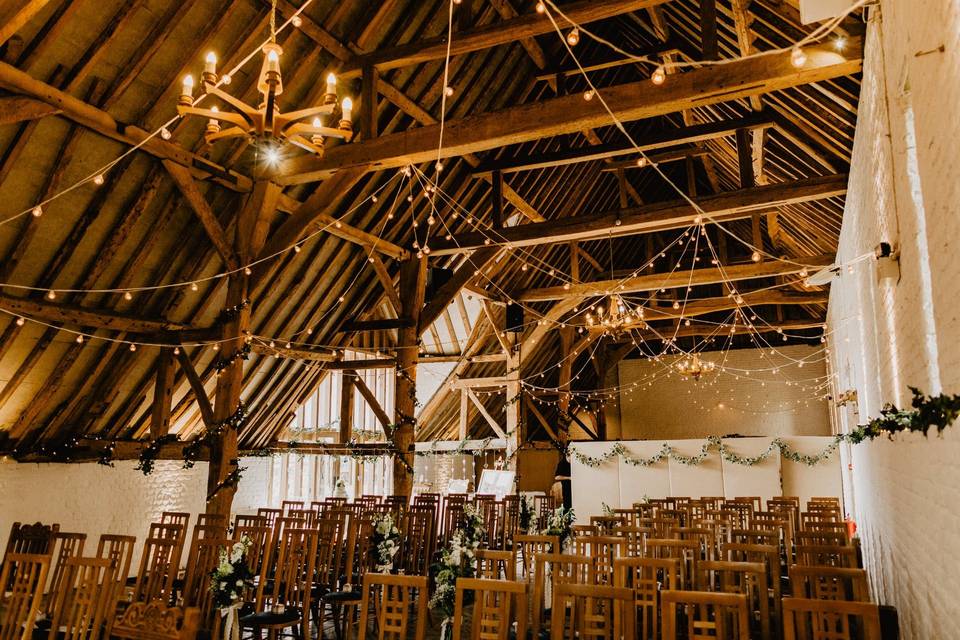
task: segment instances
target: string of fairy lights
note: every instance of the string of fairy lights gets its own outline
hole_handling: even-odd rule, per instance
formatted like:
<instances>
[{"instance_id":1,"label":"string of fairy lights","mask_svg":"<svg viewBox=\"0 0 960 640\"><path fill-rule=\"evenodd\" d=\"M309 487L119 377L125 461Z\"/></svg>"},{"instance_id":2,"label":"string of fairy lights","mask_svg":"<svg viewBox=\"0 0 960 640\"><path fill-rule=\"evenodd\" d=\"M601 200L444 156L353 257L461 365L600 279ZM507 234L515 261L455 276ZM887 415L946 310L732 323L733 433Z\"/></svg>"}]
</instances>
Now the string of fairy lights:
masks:
<instances>
[{"instance_id":1,"label":"string of fairy lights","mask_svg":"<svg viewBox=\"0 0 960 640\"><path fill-rule=\"evenodd\" d=\"M545 0L536 4L536 11L549 18L568 53L575 62L589 88L583 93L586 100L597 100L606 109L614 124L635 148L639 164L652 167L698 214L693 225L677 232L677 236L631 273L614 281L613 291L655 264L675 248L680 248L680 257L663 276L665 285L679 269L690 248L690 280L684 289L682 298L674 301L673 308L679 321L672 326L673 335L661 334L644 322L657 336L661 348L656 350L641 332L630 328L628 334L633 346L658 366L643 378L613 387L600 387L590 390L576 390L538 385L537 381L566 364L567 358L575 360L585 351L573 352L539 370L523 376L519 380L522 390L530 393L537 402L546 402L541 396L546 393L567 393L572 397L603 402L622 393L631 394L644 385L650 386L663 377L677 374L668 361L667 355L675 354L679 357L701 352L723 333L724 344L720 351L721 356L720 372L751 379L750 374L770 372L777 376L785 366L815 364L824 360L829 352L826 346L803 358L793 358L774 347L756 327L755 323L782 336L783 341L793 338L810 338L775 327L755 312L747 300L739 294L706 230L707 224L716 222L643 151L604 100L602 90L594 86L573 49L584 35L636 62L653 66L651 82L657 86L666 82L668 72L675 69L728 64L734 61L789 52L794 66L801 68L807 61L803 48L813 42L819 42L831 35L848 15L868 4L868 0L859 0L840 16L825 23L788 47L767 50L739 57L719 60L688 62L642 56L626 51L570 19L550 0ZM450 58L455 0L449 3L447 50L445 55L439 126L440 135L435 168L437 178L433 180L416 166L404 167L364 199L333 220L289 246L236 268L193 280L145 286L113 288L45 288L13 283L0 283L0 287L41 294L49 300L68 294L117 294L129 302L138 294L163 289L183 288L196 292L202 284L220 280L239 272L251 275L253 268L292 252L300 253L306 243L338 226L355 211L378 200L394 182L398 185L388 212L376 235L381 239L389 220L393 220L401 192L407 187L413 227L413 249L420 258L430 254L429 239L431 228L442 228L447 240L457 240L445 217L438 214L436 203L438 199L451 208L450 221L460 216L467 226L484 234L485 244L501 246L522 260L521 271L532 269L559 281L565 289L575 280L561 269L550 265L533 251L511 245L496 229L485 227L439 185L439 176L443 168L443 135L446 113L446 98L452 95L450 83ZM687 351L676 344L681 325L690 326L690 317L685 317L694 269L705 246L708 250L711 264L717 267L736 307L725 320L698 320L703 325L714 325L715 330L698 341ZM170 127L181 117L177 114L121 155L69 186L53 194L29 208L0 220L1 226L27 215L40 217L51 202L85 185L103 186L110 170L126 157L158 136L165 140L170 138ZM521 328L529 329L549 323L553 328L575 326L580 334L590 332L587 321L599 303L585 301L564 320L556 320L513 296L495 281L483 267L478 272L500 301L521 306L533 319L524 323ZM338 345L322 345L304 338L311 335L314 327L336 310L345 300L345 296L360 280L363 270L359 269L353 276L343 293L305 328L284 337L248 334L247 343L255 342L281 355L287 349L306 347L313 349L328 349L335 355L344 348ZM785 359L788 364L749 369L725 365L738 323L746 329L758 347ZM18 326L28 322L70 333L78 343L91 339L127 344L131 352L140 347L169 347L169 343L123 339L72 329L21 315L0 307L0 311L13 316ZM753 261L768 259L802 265L802 262L768 254L762 246L756 247L719 224L712 226L750 250ZM420 241L417 235L417 216L414 210L413 186L416 182L428 203L427 230ZM832 375L828 374L802 380L764 379L759 382L797 384L805 381L819 398L821 391L829 385ZM663 312L649 304L656 298L652 295L639 302L629 294L619 296L635 309L646 309L647 313ZM262 49L258 46L218 80L218 86L227 82ZM585 363L570 379L577 380L595 356L601 339L587 341L589 353ZM210 347L216 352L225 339L183 342L175 347ZM276 31L301 24L300 15L313 1L307 0ZM805 266L797 280L786 280L769 288L788 287L803 283L808 274ZM861 256L840 266L850 270L869 256ZM565 35L554 15L573 27ZM366 263L373 261L374 246L368 249ZM839 37L833 44L841 51L844 44ZM304 365L322 367L323 363L304 361ZM500 393L503 389L489 391L477 390L479 394ZM204 93L194 100L195 105L206 98ZM826 331L818 340L825 342L828 335ZM660 293L667 291L665 286L657 289ZM464 264L471 264L469 256Z\"/></svg>"}]
</instances>

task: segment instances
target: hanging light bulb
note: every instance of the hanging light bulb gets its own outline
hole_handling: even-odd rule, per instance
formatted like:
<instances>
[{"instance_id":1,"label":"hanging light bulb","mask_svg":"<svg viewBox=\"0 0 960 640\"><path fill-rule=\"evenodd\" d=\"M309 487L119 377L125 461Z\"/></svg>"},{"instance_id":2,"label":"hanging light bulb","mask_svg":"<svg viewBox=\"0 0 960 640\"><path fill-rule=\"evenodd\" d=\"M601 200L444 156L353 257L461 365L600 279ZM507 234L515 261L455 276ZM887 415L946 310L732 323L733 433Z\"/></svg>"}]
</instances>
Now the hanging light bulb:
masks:
<instances>
[{"instance_id":1,"label":"hanging light bulb","mask_svg":"<svg viewBox=\"0 0 960 640\"><path fill-rule=\"evenodd\" d=\"M761 256L760 252L756 250L752 252L751 256L751 260L754 262L758 262L761 260Z\"/></svg>"},{"instance_id":2,"label":"hanging light bulb","mask_svg":"<svg viewBox=\"0 0 960 640\"><path fill-rule=\"evenodd\" d=\"M97 174L93 179L93 183L98 186L104 185L105 179L103 174Z\"/></svg>"},{"instance_id":3,"label":"hanging light bulb","mask_svg":"<svg viewBox=\"0 0 960 640\"><path fill-rule=\"evenodd\" d=\"M16 321L16 325L22 327L25 323L25 319L22 317L17 317Z\"/></svg>"},{"instance_id":4,"label":"hanging light bulb","mask_svg":"<svg viewBox=\"0 0 960 640\"><path fill-rule=\"evenodd\" d=\"M194 78L190 73L183 77L182 88L179 103L188 106L192 105L193 101L192 97L194 86Z\"/></svg>"},{"instance_id":5,"label":"hanging light bulb","mask_svg":"<svg viewBox=\"0 0 960 640\"><path fill-rule=\"evenodd\" d=\"M82 344L84 342L84 338L83 335L79 334L76 337L76 341L78 344Z\"/></svg>"},{"instance_id":6,"label":"hanging light bulb","mask_svg":"<svg viewBox=\"0 0 960 640\"><path fill-rule=\"evenodd\" d=\"M31 213L33 217L37 217L37 218L41 216L43 212L41 205L37 205L32 209Z\"/></svg>"},{"instance_id":7,"label":"hanging light bulb","mask_svg":"<svg viewBox=\"0 0 960 640\"><path fill-rule=\"evenodd\" d=\"M594 96L594 92L592 90L588 90L584 92L583 96L585 101L590 101L592 100Z\"/></svg>"},{"instance_id":8,"label":"hanging light bulb","mask_svg":"<svg viewBox=\"0 0 960 640\"><path fill-rule=\"evenodd\" d=\"M299 28L302 24L302 18L298 15L294 15L290 20L291 23L294 27Z\"/></svg>"},{"instance_id":9,"label":"hanging light bulb","mask_svg":"<svg viewBox=\"0 0 960 640\"><path fill-rule=\"evenodd\" d=\"M544 2L540 1L538 1L535 8L536 8L536 12L541 14L545 13L546 9L546 6Z\"/></svg>"},{"instance_id":10,"label":"hanging light bulb","mask_svg":"<svg viewBox=\"0 0 960 640\"><path fill-rule=\"evenodd\" d=\"M662 65L657 67L654 71L651 76L651 81L656 85L662 85L666 79L666 75L664 67Z\"/></svg>"},{"instance_id":11,"label":"hanging light bulb","mask_svg":"<svg viewBox=\"0 0 960 640\"><path fill-rule=\"evenodd\" d=\"M209 84L216 84L217 78L216 72L217 58L216 54L212 51L211 51L206 54L205 60L205 64L203 72L203 81Z\"/></svg>"},{"instance_id":12,"label":"hanging light bulb","mask_svg":"<svg viewBox=\"0 0 960 640\"><path fill-rule=\"evenodd\" d=\"M567 43L572 47L577 45L580 40L580 36L578 28L574 27L566 36Z\"/></svg>"},{"instance_id":13,"label":"hanging light bulb","mask_svg":"<svg viewBox=\"0 0 960 640\"><path fill-rule=\"evenodd\" d=\"M131 343L129 347L130 352L134 352L138 349L137 348L136 344L132 343Z\"/></svg>"},{"instance_id":14,"label":"hanging light bulb","mask_svg":"<svg viewBox=\"0 0 960 640\"><path fill-rule=\"evenodd\" d=\"M131 291L127 291L123 293L123 298L128 301L132 300L133 297Z\"/></svg>"},{"instance_id":15,"label":"hanging light bulb","mask_svg":"<svg viewBox=\"0 0 960 640\"><path fill-rule=\"evenodd\" d=\"M54 290L50 290L47 294L47 298L51 300L55 299L56 297L56 293Z\"/></svg>"},{"instance_id":16,"label":"hanging light bulb","mask_svg":"<svg viewBox=\"0 0 960 640\"><path fill-rule=\"evenodd\" d=\"M796 47L792 49L790 59L792 64L795 68L799 68L805 65L808 59L806 54L801 47Z\"/></svg>"}]
</instances>

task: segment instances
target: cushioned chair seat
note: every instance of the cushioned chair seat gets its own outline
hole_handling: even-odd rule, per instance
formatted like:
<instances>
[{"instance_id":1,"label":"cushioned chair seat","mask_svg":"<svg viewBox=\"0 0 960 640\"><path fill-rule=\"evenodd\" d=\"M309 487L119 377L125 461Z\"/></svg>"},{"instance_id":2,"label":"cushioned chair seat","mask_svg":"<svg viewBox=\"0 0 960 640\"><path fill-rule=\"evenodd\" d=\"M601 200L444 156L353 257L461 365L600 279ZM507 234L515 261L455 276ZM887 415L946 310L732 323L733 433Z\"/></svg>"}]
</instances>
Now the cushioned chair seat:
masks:
<instances>
[{"instance_id":1,"label":"cushioned chair seat","mask_svg":"<svg viewBox=\"0 0 960 640\"><path fill-rule=\"evenodd\" d=\"M288 607L284 612L280 613L268 612L270 611L252 613L241 617L240 621L243 626L268 626L288 624L299 622L301 618L301 613L299 609L294 607Z\"/></svg>"},{"instance_id":2,"label":"cushioned chair seat","mask_svg":"<svg viewBox=\"0 0 960 640\"><path fill-rule=\"evenodd\" d=\"M327 593L323 596L323 600L327 602L334 602L338 603L360 601L362 598L362 594L357 591L339 591Z\"/></svg>"}]
</instances>

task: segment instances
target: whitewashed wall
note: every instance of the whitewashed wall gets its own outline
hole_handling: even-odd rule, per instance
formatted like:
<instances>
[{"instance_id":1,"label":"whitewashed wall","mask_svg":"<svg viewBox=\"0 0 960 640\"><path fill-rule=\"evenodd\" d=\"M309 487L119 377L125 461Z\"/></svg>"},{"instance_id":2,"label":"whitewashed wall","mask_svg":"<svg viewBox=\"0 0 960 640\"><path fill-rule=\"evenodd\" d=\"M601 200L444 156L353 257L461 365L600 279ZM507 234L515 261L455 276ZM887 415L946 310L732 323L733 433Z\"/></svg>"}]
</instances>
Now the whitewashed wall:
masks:
<instances>
[{"instance_id":1,"label":"whitewashed wall","mask_svg":"<svg viewBox=\"0 0 960 640\"><path fill-rule=\"evenodd\" d=\"M858 402L837 412L844 430L875 417L885 402L908 405L910 384L930 393L960 393L960 316L956 300L960 291L960 261L957 257L957 239L960 235L960 120L954 116L960 100L960 4L953 0L882 0L868 31L863 80L855 142L838 257L845 261L871 251L883 240L901 247L900 274L884 280L871 260L850 273L844 271L832 286L828 316L837 392L857 390ZM877 601L898 607L903 639L960 638L960 575L956 569L960 548L960 429L957 425L940 438L900 437L852 447L847 455L846 488L860 530L865 563Z\"/></svg>"},{"instance_id":2,"label":"whitewashed wall","mask_svg":"<svg viewBox=\"0 0 960 640\"><path fill-rule=\"evenodd\" d=\"M769 371L736 377L725 373L704 378L698 383L676 374L662 375L664 364L641 359L623 360L619 366L619 385L630 392L621 394L619 408L619 429L615 432L608 427L608 433L621 439L681 439L730 434L753 436L798 435L827 435L831 433L828 404L815 398L818 393L805 383L785 384L789 382L821 378L826 375L825 360L821 343L812 346L798 345L778 347L776 355L756 349L731 350L725 353L705 352L702 357L733 369L756 370L780 367L777 375ZM802 359L807 361L802 368L790 363Z\"/></svg>"}]
</instances>

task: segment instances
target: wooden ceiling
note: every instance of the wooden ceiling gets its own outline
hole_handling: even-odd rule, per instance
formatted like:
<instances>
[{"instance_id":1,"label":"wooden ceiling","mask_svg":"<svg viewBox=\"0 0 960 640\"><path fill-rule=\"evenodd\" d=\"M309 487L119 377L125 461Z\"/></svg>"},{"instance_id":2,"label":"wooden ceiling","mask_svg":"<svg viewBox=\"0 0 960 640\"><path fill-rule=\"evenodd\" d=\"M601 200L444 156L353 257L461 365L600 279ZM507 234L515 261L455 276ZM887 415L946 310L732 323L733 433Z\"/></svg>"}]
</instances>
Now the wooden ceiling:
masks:
<instances>
[{"instance_id":1,"label":"wooden ceiling","mask_svg":"<svg viewBox=\"0 0 960 640\"><path fill-rule=\"evenodd\" d=\"M23 215L0 226L0 282L6 285L0 296L0 449L34 456L79 436L140 440L149 436L158 371L172 377L170 420L182 440L201 432L216 378L217 353L212 346L184 347L173 369L149 343L186 344L214 340L223 317L227 278L212 277L245 264L229 247L242 209L263 206L265 243L250 279L253 349L244 365L242 395L250 416L240 437L243 449L268 446L328 369L335 346L376 351L390 364L401 303L394 287L402 260L411 258L431 211L431 195L397 169L412 164L431 177L438 154L448 7L446 0L314 0L304 12L301 27L282 32L285 110L312 105L320 98L327 71L339 71L341 90L360 100L357 137L318 158L287 150L278 167L267 166L257 145L203 142L203 122L176 121L169 137L146 137L174 115L181 76L199 71L206 50L215 50L228 69L266 37L270 6L266 0L15 0L0 23L0 220L28 210L113 161L102 186L86 184L45 205L42 216ZM583 297L597 294L614 270L617 279L663 249L696 215L671 185L650 168L636 168L634 148L595 99L587 102L575 62L530 0L464 0L455 10L443 139L438 216L453 238L432 240L430 266L458 270L428 301L419 328L463 322L463 294L489 300L466 341L462 327L456 348L431 340L430 353L460 354L455 376L500 375L504 366L492 322L508 299L525 300L527 320L552 313L572 294L548 268L569 276L576 267ZM829 263L838 239L858 101L861 21L851 17L840 25L846 49L810 48L808 65L797 71L786 53L681 71L657 87L649 81L652 66L623 62L623 56L584 36L574 52L627 132L686 195L696 199L730 234L709 231L732 267L749 271L743 293L793 273L775 261L752 265L744 241L812 265ZM795 2L784 0L584 0L557 4L624 50L689 62L785 47L804 36ZM775 321L812 326L825 317L824 293L805 289L798 298L760 302ZM418 440L454 435L459 399L442 389L421 412ZM549 368L562 357L558 332L534 324L521 339L531 350L521 375ZM255 101L256 67L251 64L233 78L230 93ZM487 245L474 228L493 225L498 216L518 224L497 231L514 250ZM723 281L704 273L692 298L721 298ZM122 294L95 290L198 283ZM289 17L300 3L278 1L281 17ZM375 67L377 83L358 78ZM47 288L81 290L44 296Z\"/></svg>"}]
</instances>

